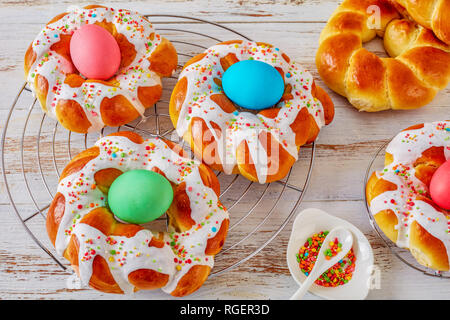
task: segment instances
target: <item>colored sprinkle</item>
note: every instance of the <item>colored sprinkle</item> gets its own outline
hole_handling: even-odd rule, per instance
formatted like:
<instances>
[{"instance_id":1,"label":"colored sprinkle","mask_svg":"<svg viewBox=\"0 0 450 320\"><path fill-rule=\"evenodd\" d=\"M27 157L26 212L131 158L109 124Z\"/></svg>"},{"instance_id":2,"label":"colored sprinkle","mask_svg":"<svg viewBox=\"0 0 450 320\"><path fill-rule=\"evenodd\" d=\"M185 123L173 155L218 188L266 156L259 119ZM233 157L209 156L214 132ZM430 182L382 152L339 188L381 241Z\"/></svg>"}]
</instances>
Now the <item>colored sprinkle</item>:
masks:
<instances>
[{"instance_id":1,"label":"colored sprinkle","mask_svg":"<svg viewBox=\"0 0 450 320\"><path fill-rule=\"evenodd\" d=\"M354 254L353 247L345 257L320 276L315 282L318 285L326 287L334 287L345 284L351 279L354 271L356 258ZM322 232L312 235L299 250L298 254L296 256L301 270L307 277L312 270L317 259L318 254L329 231L322 231ZM327 259L329 259L337 254L341 249L342 244L336 239L328 244L329 248L324 253Z\"/></svg>"}]
</instances>

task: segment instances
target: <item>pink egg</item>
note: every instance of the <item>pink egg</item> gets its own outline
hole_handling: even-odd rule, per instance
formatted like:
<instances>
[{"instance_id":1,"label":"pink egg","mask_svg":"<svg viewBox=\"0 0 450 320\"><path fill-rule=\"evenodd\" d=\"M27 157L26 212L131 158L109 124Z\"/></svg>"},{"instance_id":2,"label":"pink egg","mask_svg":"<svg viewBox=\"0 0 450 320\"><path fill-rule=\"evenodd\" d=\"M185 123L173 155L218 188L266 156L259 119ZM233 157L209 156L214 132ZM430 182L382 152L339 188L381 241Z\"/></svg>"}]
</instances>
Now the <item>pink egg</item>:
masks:
<instances>
[{"instance_id":1,"label":"pink egg","mask_svg":"<svg viewBox=\"0 0 450 320\"><path fill-rule=\"evenodd\" d=\"M437 205L446 210L450 210L450 159L442 165L437 169L432 178L430 185L430 193L433 200Z\"/></svg>"},{"instance_id":2,"label":"pink egg","mask_svg":"<svg viewBox=\"0 0 450 320\"><path fill-rule=\"evenodd\" d=\"M111 34L103 28L94 24L86 24L73 33L70 43L70 52L73 63L80 73L87 78L92 79L106 80L112 77L117 71L120 65L121 59L120 49L117 42Z\"/></svg>"}]
</instances>

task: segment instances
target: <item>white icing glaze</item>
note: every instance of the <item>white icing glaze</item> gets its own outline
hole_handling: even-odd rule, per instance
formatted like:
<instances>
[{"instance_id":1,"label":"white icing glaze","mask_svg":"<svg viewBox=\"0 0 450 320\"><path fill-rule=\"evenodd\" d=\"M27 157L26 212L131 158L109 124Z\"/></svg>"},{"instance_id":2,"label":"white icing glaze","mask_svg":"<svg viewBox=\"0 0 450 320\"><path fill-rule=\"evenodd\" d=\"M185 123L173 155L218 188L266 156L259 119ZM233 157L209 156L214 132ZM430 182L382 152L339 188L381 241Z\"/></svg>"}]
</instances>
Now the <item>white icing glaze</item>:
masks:
<instances>
[{"instance_id":1,"label":"white icing glaze","mask_svg":"<svg viewBox=\"0 0 450 320\"><path fill-rule=\"evenodd\" d=\"M253 42L244 42L240 44L216 45L206 50L204 58L188 66L181 72L179 79L186 77L188 83L186 97L181 107L177 125L177 133L182 137L186 133L193 118L198 117L203 119L217 142L217 151L226 174L230 174L237 163L236 158L236 151L241 142L245 140L248 145L260 184L266 182L268 159L267 154L258 138L258 134L262 132L271 132L273 136L294 158L298 160L298 148L295 143L295 135L290 127L301 110L305 107L314 118L318 127L321 128L325 123L323 106L319 100L313 97L312 90L313 79L311 74L302 68L300 64L294 62L288 63L278 48L274 48ZM239 60L253 59L265 62L275 67L282 69L285 75L285 84L292 86L292 94L294 98L288 101L283 101L274 106L282 108L276 117L272 119L248 112L240 112L226 113L209 97L214 94L223 94L223 89L214 82L214 78L221 79L224 72L219 60L230 53L234 53ZM220 138L212 127L211 122L215 123L223 130Z\"/></svg>"},{"instance_id":2,"label":"white icing glaze","mask_svg":"<svg viewBox=\"0 0 450 320\"><path fill-rule=\"evenodd\" d=\"M428 186L415 177L414 162L421 157L423 152L432 147L443 147L445 158L450 160L450 121L445 121L430 123L425 123L423 128L400 132L387 146L386 152L393 155L393 162L382 171L376 173L377 177L397 185L397 190L384 192L371 200L370 209L373 215L388 209L392 210L396 215L399 223L396 227L398 233L397 246L409 249L409 235L411 224L415 221L421 225L428 233L442 241L447 251L447 255L450 260L450 216L440 212L426 202L416 199L416 195L423 195L428 197Z\"/></svg>"},{"instance_id":3,"label":"white icing glaze","mask_svg":"<svg viewBox=\"0 0 450 320\"><path fill-rule=\"evenodd\" d=\"M175 289L179 279L195 265L213 266L214 257L205 254L207 240L214 237L219 230L224 220L228 218L228 213L219 203L215 192L203 184L198 167L200 162L181 157L173 151L161 139L148 139L142 144L135 144L125 137L119 136L109 136L96 141L101 153L96 158L88 162L80 171L70 175L61 180L57 191L65 196L65 211L59 226L55 244L56 251L62 256L73 233L79 239L79 265L80 277L84 285L88 284L93 272L92 263L96 255L102 256L108 264L113 277L123 291L127 293L132 293L134 288L128 281L128 275L133 271L144 268L154 270L169 275L169 280L163 290L169 294ZM106 207L106 196L95 186L94 175L97 171L107 168L115 168L124 172L135 169L145 169L150 170L154 167L158 167L173 184L186 183L186 192L190 200L191 218L196 222L191 229L180 234L171 229L164 233L164 246L160 248L148 246L153 236L152 230L143 229L130 238L122 236L107 236L88 224L80 223L81 219L95 208Z\"/></svg>"},{"instance_id":4,"label":"white icing glaze","mask_svg":"<svg viewBox=\"0 0 450 320\"><path fill-rule=\"evenodd\" d=\"M130 101L138 112L143 115L145 109L138 97L138 87L149 87L161 84L161 77L149 69L150 65L148 59L161 41L160 35L156 34L152 24L138 14L127 10L116 10L108 8L82 9L71 5L69 13L57 21L46 26L38 35L32 43L32 48L36 55L36 59L27 75L27 81L33 91L36 74L40 74L47 79L49 86L46 102L47 114L56 119L56 106L59 100L67 99L76 101L84 110L87 117L91 124L89 132L98 131L104 127L100 111L100 103L105 98L111 98L118 95L122 95ZM71 35L84 24L92 24L104 20L113 23L119 33L123 34L134 47L136 51L136 57L128 67L119 69L115 79L115 85L109 85L99 82L85 82L79 87L72 88L64 82L67 75L64 71L65 58L51 49L52 45L60 41L61 35Z\"/></svg>"}]
</instances>

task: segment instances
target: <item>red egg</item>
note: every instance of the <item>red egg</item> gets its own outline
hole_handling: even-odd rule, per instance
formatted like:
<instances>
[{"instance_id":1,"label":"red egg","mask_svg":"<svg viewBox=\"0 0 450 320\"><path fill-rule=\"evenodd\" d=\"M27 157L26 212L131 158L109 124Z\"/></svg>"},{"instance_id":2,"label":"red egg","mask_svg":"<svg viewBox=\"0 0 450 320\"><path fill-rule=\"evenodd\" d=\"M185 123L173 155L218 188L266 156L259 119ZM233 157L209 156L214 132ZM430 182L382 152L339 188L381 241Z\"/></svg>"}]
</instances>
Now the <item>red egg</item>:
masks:
<instances>
[{"instance_id":1,"label":"red egg","mask_svg":"<svg viewBox=\"0 0 450 320\"><path fill-rule=\"evenodd\" d=\"M117 71L120 65L121 59L120 49L116 40L110 33L100 26L93 24L86 24L73 33L70 43L70 55L75 66L81 74L90 79L107 80L113 76Z\"/></svg>"},{"instance_id":2,"label":"red egg","mask_svg":"<svg viewBox=\"0 0 450 320\"><path fill-rule=\"evenodd\" d=\"M430 185L430 193L433 200L437 205L446 210L450 210L450 160L448 160L437 169L432 178Z\"/></svg>"}]
</instances>

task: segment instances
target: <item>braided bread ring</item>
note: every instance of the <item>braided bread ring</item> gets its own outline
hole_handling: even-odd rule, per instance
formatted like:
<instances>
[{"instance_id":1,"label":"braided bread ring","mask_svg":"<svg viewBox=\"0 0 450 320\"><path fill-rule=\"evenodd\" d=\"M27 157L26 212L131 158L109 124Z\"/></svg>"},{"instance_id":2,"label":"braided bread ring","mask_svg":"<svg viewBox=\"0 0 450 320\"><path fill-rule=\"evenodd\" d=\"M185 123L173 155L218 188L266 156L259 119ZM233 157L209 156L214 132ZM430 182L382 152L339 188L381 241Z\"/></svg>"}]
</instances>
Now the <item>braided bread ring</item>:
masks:
<instances>
[{"instance_id":1,"label":"braided bread ring","mask_svg":"<svg viewBox=\"0 0 450 320\"><path fill-rule=\"evenodd\" d=\"M384 170L372 174L366 186L366 194L371 212L377 224L390 240L396 243L399 247L408 248L420 264L438 270L449 271L450 245L450 213L437 206L432 200L428 191L432 176L437 169L450 158L450 120L441 122L427 123L411 127L398 134L387 146Z\"/></svg>"},{"instance_id":2,"label":"braided bread ring","mask_svg":"<svg viewBox=\"0 0 450 320\"><path fill-rule=\"evenodd\" d=\"M275 181L284 178L296 160L300 146L315 140L322 126L331 122L334 115L334 106L326 92L316 85L310 73L306 71L297 63L291 62L289 57L269 44L237 40L220 43L193 58L186 63L171 96L170 105L170 116L179 136L189 143L196 156L214 169L222 171L228 174L239 173L250 180L262 183ZM228 67L239 61L253 59L263 61L275 67L281 74L285 82L285 92L279 103L271 108L263 110L256 114L237 110L235 105L225 95L221 86L221 77Z\"/></svg>"},{"instance_id":3,"label":"braided bread ring","mask_svg":"<svg viewBox=\"0 0 450 320\"><path fill-rule=\"evenodd\" d=\"M316 57L316 62L319 73L327 85L333 90L343 96L347 97L350 103L361 111L373 112L390 109L410 109L422 107L431 101L439 91L445 88L450 80L450 47L436 38L431 31L418 25L414 22L406 20L399 20L399 12L385 0L345 0L332 15L321 35L319 41L320 45ZM381 58L362 47L363 43L372 40L376 35L384 37L384 44L387 51L392 58ZM371 26L374 17L377 22L378 26Z\"/></svg>"},{"instance_id":4,"label":"braided bread ring","mask_svg":"<svg viewBox=\"0 0 450 320\"><path fill-rule=\"evenodd\" d=\"M450 45L450 0L394 0L393 3L404 16L409 16L418 23L424 27L432 30L437 37L442 41Z\"/></svg>"},{"instance_id":5,"label":"braided bread ring","mask_svg":"<svg viewBox=\"0 0 450 320\"><path fill-rule=\"evenodd\" d=\"M170 76L177 65L177 55L175 49L171 43L157 34L148 20L136 13L121 9L117 10L95 5L60 14L50 21L30 45L26 53L24 66L27 82L39 101L43 110L51 117L56 119L68 130L83 133L99 131L105 126L119 126L134 120L148 108L158 101L162 94L161 77ZM86 23L99 25L111 33L118 43L121 53L121 62L117 74L107 81L83 78L72 63L70 53L70 40L74 31Z\"/></svg>"},{"instance_id":6,"label":"braided bread ring","mask_svg":"<svg viewBox=\"0 0 450 320\"><path fill-rule=\"evenodd\" d=\"M80 277L82 282L100 291L111 293L128 293L143 289L155 289L160 288L174 296L183 296L191 293L201 286L209 274L214 262L214 257L221 249L225 240L229 223L227 210L219 203L220 186L217 178L209 168L197 161L187 158L182 148L172 142L159 139L143 140L140 135L130 132L119 132L98 140L95 146L82 152L72 159L61 174L57 193L50 206L47 217L47 232L58 253L67 258ZM174 190L174 199L167 213L169 217L169 232L153 232L138 225L121 223L115 219L106 204L108 190L115 179L124 172L136 169L152 170L165 176L171 183Z\"/></svg>"}]
</instances>

